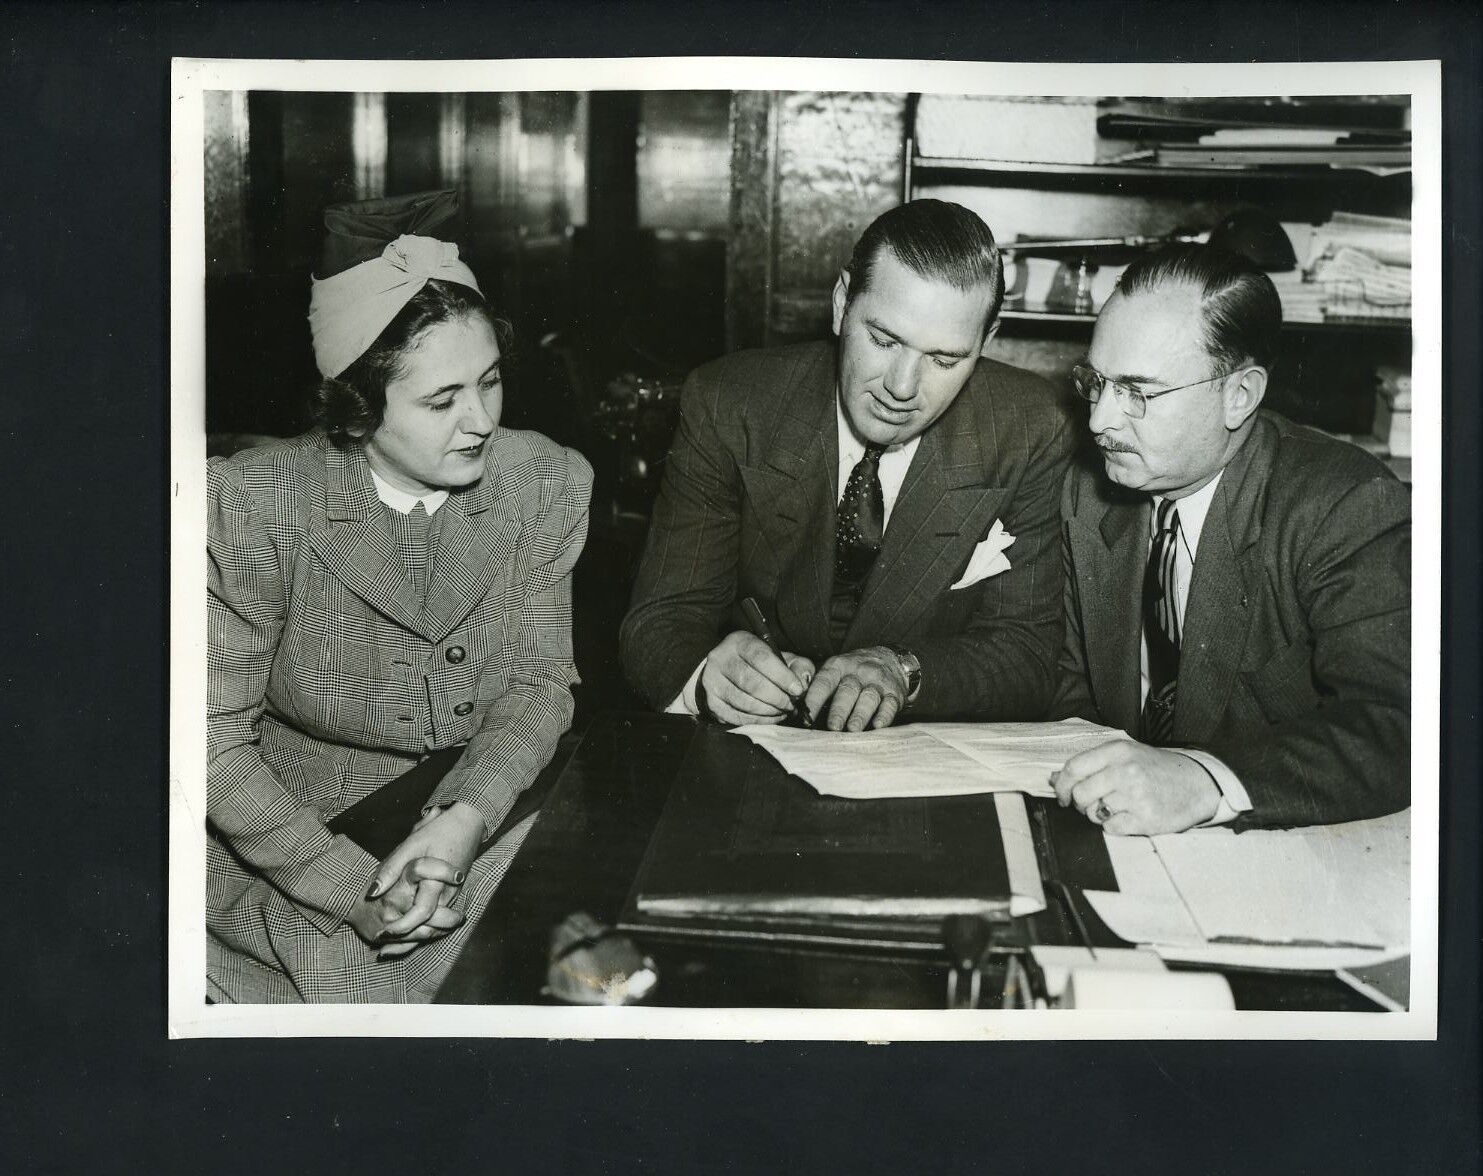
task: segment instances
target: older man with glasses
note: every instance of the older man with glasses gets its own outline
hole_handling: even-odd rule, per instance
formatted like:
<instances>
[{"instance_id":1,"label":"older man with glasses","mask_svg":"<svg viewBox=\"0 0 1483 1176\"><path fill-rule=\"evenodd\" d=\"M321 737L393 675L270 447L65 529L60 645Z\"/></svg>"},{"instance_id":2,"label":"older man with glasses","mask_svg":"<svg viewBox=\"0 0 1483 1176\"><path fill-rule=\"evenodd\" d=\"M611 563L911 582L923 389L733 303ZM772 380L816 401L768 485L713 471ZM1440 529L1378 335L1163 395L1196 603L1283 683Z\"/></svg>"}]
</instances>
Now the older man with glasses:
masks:
<instances>
[{"instance_id":1,"label":"older man with glasses","mask_svg":"<svg viewBox=\"0 0 1483 1176\"><path fill-rule=\"evenodd\" d=\"M1410 505L1408 489L1371 455L1261 408L1281 329L1281 304L1264 272L1234 253L1195 244L1170 248L1132 264L1099 317L1087 361L1072 373L1104 468L1072 470L1062 496L1066 634L1059 670L1058 711L1119 727L1134 738L1110 742L1069 760L1056 783L1059 800L1115 834L1156 834L1216 823L1245 827L1327 823L1382 815L1410 804Z\"/></svg>"}]
</instances>

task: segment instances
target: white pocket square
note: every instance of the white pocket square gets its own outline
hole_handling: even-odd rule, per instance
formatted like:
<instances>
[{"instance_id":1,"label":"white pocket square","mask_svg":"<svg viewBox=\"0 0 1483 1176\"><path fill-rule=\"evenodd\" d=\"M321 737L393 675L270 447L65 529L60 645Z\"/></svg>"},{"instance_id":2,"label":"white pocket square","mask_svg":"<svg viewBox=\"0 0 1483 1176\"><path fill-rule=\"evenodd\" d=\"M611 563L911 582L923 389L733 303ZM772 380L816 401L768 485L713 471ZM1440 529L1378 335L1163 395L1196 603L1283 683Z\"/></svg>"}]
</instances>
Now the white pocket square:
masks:
<instances>
[{"instance_id":1,"label":"white pocket square","mask_svg":"<svg viewBox=\"0 0 1483 1176\"><path fill-rule=\"evenodd\" d=\"M1003 552L1015 542L1015 537L1005 531L1001 520L996 519L987 537L975 547L966 569L961 578L951 586L951 590L966 588L992 576L1000 574L1010 569L1011 564Z\"/></svg>"}]
</instances>

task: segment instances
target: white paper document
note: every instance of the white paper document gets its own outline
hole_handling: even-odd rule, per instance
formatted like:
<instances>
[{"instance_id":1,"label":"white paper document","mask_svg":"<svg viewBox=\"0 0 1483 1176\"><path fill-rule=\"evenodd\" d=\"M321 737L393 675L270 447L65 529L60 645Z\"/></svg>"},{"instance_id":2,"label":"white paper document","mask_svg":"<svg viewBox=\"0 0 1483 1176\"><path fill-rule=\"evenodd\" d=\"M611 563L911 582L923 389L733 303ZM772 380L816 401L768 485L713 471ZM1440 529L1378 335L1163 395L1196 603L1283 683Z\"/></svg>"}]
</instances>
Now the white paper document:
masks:
<instances>
[{"instance_id":1,"label":"white paper document","mask_svg":"<svg viewBox=\"0 0 1483 1176\"><path fill-rule=\"evenodd\" d=\"M1028 813L1023 797L1015 793L1001 792L994 797L1004 848L1007 871L1011 892L1011 915L1018 917L1038 913L1046 909L1046 899Z\"/></svg>"},{"instance_id":2,"label":"white paper document","mask_svg":"<svg viewBox=\"0 0 1483 1176\"><path fill-rule=\"evenodd\" d=\"M1112 741L1130 739L1125 732L1079 719L1069 719L1059 722L1036 722L980 724L960 723L924 724L920 727L934 738L975 762L998 782L996 787L1047 797L1055 796L1049 778L1074 756Z\"/></svg>"},{"instance_id":3,"label":"white paper document","mask_svg":"<svg viewBox=\"0 0 1483 1176\"><path fill-rule=\"evenodd\" d=\"M1046 797L1055 795L1049 779L1072 756L1111 740L1128 738L1123 732L1076 719L1053 723L917 724L858 733L821 731L766 725L749 725L734 729L771 754L789 773L800 777L822 795L854 799L942 796L997 792L1017 792Z\"/></svg>"},{"instance_id":4,"label":"white paper document","mask_svg":"<svg viewBox=\"0 0 1483 1176\"><path fill-rule=\"evenodd\" d=\"M1120 890L1116 892L1087 891L1086 896L1110 930L1132 942L1150 944L1167 959L1248 966L1327 969L1392 957L1409 951L1409 810L1380 819L1291 830L1258 830L1236 833L1226 829L1201 829L1149 838L1105 836Z\"/></svg>"},{"instance_id":5,"label":"white paper document","mask_svg":"<svg viewBox=\"0 0 1483 1176\"><path fill-rule=\"evenodd\" d=\"M1163 945L1172 944L1205 945L1205 939L1160 859L1150 838L1105 836L1107 846L1119 887L1118 891L1083 891L1084 895L1107 926L1122 939L1135 944Z\"/></svg>"}]
</instances>

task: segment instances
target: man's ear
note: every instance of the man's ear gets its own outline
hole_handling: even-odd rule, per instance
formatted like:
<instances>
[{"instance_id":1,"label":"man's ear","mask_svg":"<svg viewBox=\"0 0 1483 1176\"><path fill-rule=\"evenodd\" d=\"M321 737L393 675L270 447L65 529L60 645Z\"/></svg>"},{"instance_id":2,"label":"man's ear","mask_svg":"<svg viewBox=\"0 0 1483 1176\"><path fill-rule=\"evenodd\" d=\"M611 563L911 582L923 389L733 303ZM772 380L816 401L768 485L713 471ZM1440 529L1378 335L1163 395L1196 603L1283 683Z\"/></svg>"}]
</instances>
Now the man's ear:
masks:
<instances>
[{"instance_id":1,"label":"man's ear","mask_svg":"<svg viewBox=\"0 0 1483 1176\"><path fill-rule=\"evenodd\" d=\"M842 270L833 289L832 300L832 329L836 337L840 334L845 307L848 300L849 281L850 277L848 270Z\"/></svg>"},{"instance_id":2,"label":"man's ear","mask_svg":"<svg viewBox=\"0 0 1483 1176\"><path fill-rule=\"evenodd\" d=\"M1226 383L1223 394L1224 424L1229 431L1234 431L1242 427L1256 411L1263 400L1268 381L1268 370L1259 365L1254 365L1243 370L1240 380Z\"/></svg>"},{"instance_id":3,"label":"man's ear","mask_svg":"<svg viewBox=\"0 0 1483 1176\"><path fill-rule=\"evenodd\" d=\"M986 331L978 355L982 357L987 357L1003 320L997 314Z\"/></svg>"}]
</instances>

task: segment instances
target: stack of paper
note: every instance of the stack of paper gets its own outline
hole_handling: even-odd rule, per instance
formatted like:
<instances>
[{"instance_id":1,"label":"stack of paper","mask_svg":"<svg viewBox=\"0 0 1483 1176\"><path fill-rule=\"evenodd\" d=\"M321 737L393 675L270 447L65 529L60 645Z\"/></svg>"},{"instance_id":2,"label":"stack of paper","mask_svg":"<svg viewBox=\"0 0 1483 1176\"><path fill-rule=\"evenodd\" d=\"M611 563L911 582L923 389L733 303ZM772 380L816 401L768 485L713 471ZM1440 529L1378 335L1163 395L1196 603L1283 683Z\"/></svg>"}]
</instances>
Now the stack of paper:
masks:
<instances>
[{"instance_id":1,"label":"stack of paper","mask_svg":"<svg viewBox=\"0 0 1483 1176\"><path fill-rule=\"evenodd\" d=\"M734 730L770 753L788 772L801 778L822 795L855 799L940 796L995 792L1017 792L1048 797L1055 795L1049 777L1075 755L1109 741L1129 738L1124 732L1075 718L1055 723L916 724L858 733L821 731L768 725L741 726Z\"/></svg>"},{"instance_id":2,"label":"stack of paper","mask_svg":"<svg viewBox=\"0 0 1483 1176\"><path fill-rule=\"evenodd\" d=\"M1301 264L1295 271L1269 274L1279 293L1285 322L1314 323L1337 319L1409 319L1411 312L1410 220L1339 212L1323 225L1283 224Z\"/></svg>"},{"instance_id":3,"label":"stack of paper","mask_svg":"<svg viewBox=\"0 0 1483 1176\"><path fill-rule=\"evenodd\" d=\"M1409 811L1376 820L1292 830L1234 832L1224 829L1205 829L1148 838L1106 836L1120 890L1085 892L1100 917L1122 939L1153 946L1164 958L1221 964L1308 969L1361 965L1407 953L1409 941Z\"/></svg>"},{"instance_id":4,"label":"stack of paper","mask_svg":"<svg viewBox=\"0 0 1483 1176\"><path fill-rule=\"evenodd\" d=\"M1340 211L1334 213L1329 221L1317 227L1311 240L1305 268L1311 269L1326 256L1331 256L1344 247L1354 248L1385 265L1410 268L1411 222L1408 218L1353 213Z\"/></svg>"},{"instance_id":5,"label":"stack of paper","mask_svg":"<svg viewBox=\"0 0 1483 1176\"><path fill-rule=\"evenodd\" d=\"M1326 289L1318 283L1307 280L1299 269L1283 273L1268 274L1276 288L1281 302L1283 322L1318 323L1325 321Z\"/></svg>"},{"instance_id":6,"label":"stack of paper","mask_svg":"<svg viewBox=\"0 0 1483 1176\"><path fill-rule=\"evenodd\" d=\"M1411 313L1411 277L1410 262L1411 224L1408 219L1338 212L1325 224L1317 227L1310 241L1304 271L1306 279L1322 288L1324 296L1324 313L1331 318L1409 318Z\"/></svg>"}]
</instances>

